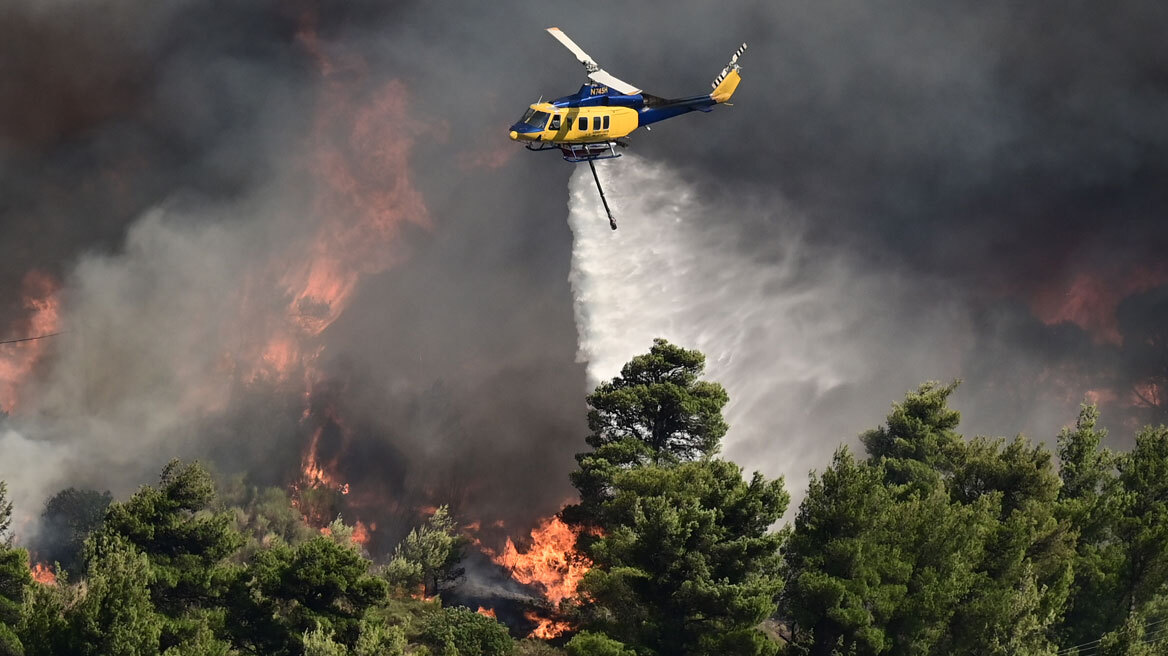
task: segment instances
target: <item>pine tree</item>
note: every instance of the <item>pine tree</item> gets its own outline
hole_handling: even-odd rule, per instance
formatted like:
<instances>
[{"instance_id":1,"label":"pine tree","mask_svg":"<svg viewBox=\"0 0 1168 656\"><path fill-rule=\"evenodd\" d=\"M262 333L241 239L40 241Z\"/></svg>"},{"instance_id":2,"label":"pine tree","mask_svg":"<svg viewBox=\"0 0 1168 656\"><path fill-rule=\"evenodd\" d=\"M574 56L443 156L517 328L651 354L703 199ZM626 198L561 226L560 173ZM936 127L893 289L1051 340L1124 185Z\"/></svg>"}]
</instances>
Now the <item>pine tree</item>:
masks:
<instances>
[{"instance_id":1,"label":"pine tree","mask_svg":"<svg viewBox=\"0 0 1168 656\"><path fill-rule=\"evenodd\" d=\"M8 532L11 522L12 504L7 498L7 488L5 482L0 481L0 656L20 656L25 651L17 633L27 589L31 581L28 556L26 550L11 548L11 536Z\"/></svg>"},{"instance_id":2,"label":"pine tree","mask_svg":"<svg viewBox=\"0 0 1168 656\"><path fill-rule=\"evenodd\" d=\"M719 384L698 380L704 361L703 355L657 340L648 354L636 357L622 368L621 376L599 386L589 400L590 451L576 456L581 468L571 476L582 501L563 510L563 519L584 529L577 545L594 564L581 585L584 627L609 635L641 654L769 654L777 647L755 627L774 612L781 587L778 551L784 536L769 529L783 514L789 499L780 480L768 481L758 473L746 481L739 466L712 457L727 427L720 413L728 398Z\"/></svg>"},{"instance_id":3,"label":"pine tree","mask_svg":"<svg viewBox=\"0 0 1168 656\"><path fill-rule=\"evenodd\" d=\"M1074 560L1074 576L1067 610L1059 632L1062 645L1074 645L1090 642L1117 628L1128 613L1121 600L1120 574L1123 567L1125 549L1116 532L1124 498L1120 491L1115 455L1101 446L1108 432L1098 427L1099 413L1094 405L1086 405L1081 408L1075 427L1065 429L1058 435L1059 471L1063 484L1059 494L1059 512L1074 528L1078 535Z\"/></svg>"}]
</instances>

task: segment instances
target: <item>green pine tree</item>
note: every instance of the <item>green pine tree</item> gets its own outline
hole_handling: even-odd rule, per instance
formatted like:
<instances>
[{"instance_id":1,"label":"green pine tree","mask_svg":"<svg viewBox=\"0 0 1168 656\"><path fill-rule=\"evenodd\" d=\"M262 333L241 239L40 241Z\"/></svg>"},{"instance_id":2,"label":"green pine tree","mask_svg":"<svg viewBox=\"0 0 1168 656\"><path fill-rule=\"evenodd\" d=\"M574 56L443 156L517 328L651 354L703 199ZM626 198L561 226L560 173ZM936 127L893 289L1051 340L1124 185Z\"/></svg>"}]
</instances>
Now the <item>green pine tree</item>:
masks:
<instances>
[{"instance_id":1,"label":"green pine tree","mask_svg":"<svg viewBox=\"0 0 1168 656\"><path fill-rule=\"evenodd\" d=\"M784 536L770 530L790 501L781 480L769 481L757 473L748 482L737 465L713 458L727 427L720 413L728 398L720 384L699 380L705 357L657 339L649 353L627 363L618 378L600 385L589 398L590 451L576 456L581 468L571 476L582 502L563 511L563 519L584 529L578 546L594 563L581 585L583 626L617 639L641 654L768 654L778 648L755 626L774 612L781 587L779 549Z\"/></svg>"}]
</instances>

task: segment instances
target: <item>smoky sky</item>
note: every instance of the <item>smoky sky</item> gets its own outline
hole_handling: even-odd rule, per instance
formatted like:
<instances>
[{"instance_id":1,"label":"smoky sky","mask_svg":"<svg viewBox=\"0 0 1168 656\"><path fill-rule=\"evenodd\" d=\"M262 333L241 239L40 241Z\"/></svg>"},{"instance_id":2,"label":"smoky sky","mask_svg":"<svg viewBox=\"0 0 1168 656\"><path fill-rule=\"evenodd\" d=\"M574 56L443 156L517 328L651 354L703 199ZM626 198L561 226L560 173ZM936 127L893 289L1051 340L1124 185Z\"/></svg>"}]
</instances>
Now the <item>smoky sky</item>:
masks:
<instances>
[{"instance_id":1,"label":"smoky sky","mask_svg":"<svg viewBox=\"0 0 1168 656\"><path fill-rule=\"evenodd\" d=\"M513 518L553 512L568 496L572 454L583 447L586 378L580 362L568 274L573 243L566 219L569 166L550 153L526 153L507 140L506 129L536 98L572 94L584 79L582 67L542 30L559 25L610 72L658 96L702 94L740 42L749 43L734 106L680 117L632 136L637 154L669 165L713 207L730 208L708 218L732 226L740 256L765 263L784 234L768 207L799 217L809 245L847 260L857 276L912 282L888 290L890 316L853 324L857 343L871 343L870 333L909 335L943 350L948 336L922 317L952 303L969 316L971 351L955 368L880 361L866 378L807 402L820 408L838 401L881 409L902 393L903 379L965 377L971 411L988 430L1012 432L1036 393L1081 400L1082 387L1119 387L1132 370L1117 345L1072 322L1042 321L1034 299L1060 301L1083 275L1099 284L1107 313L1133 293L1151 293L1164 283L1168 167L1168 8L1152 0L1110 3L906 2L589 3L585 4L331 1L18 2L0 10L0 327L22 317L21 280L34 268L58 277L78 306L134 301L131 294L75 300L110 268L83 262L126 260L132 243L186 238L233 264L247 259L248 249L198 230L242 226L256 258L281 236L264 237L262 215L296 211L295 148L311 131L323 82L320 63L302 36L308 26L333 60L362 62L337 74L359 87L398 81L408 114L396 127L411 138L410 179L423 198L430 223L399 234L393 267L363 277L350 305L323 335L325 363L362 444L348 466L359 480L382 480L399 496L447 481L475 512ZM127 427L118 468L98 472L74 463L60 476L127 492L173 455L202 456L266 483L285 483L306 439L286 390L236 389L214 417L194 416L185 432L149 441ZM144 353L126 336L102 361L131 377ZM1128 302L1121 328L1155 323L1163 304ZM165 326L149 324L139 339L165 349ZM854 439L856 425L837 425L839 442ZM1074 417L1041 417L1051 431ZM231 290L230 265L214 283ZM176 259L196 268L206 252ZM825 463L835 443L814 446ZM123 390L150 389L148 376ZM87 439L76 423L68 440ZM161 207L171 219L149 219Z\"/></svg>"}]
</instances>

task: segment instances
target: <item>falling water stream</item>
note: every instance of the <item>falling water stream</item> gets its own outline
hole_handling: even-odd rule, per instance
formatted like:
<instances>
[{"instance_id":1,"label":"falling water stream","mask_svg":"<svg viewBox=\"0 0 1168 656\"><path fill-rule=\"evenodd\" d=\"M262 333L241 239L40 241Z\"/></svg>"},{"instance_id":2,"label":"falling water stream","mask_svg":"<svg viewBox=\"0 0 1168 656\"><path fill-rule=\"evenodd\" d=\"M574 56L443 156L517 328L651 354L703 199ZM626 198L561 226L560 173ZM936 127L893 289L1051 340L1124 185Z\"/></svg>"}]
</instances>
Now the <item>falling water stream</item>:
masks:
<instances>
[{"instance_id":1,"label":"falling water stream","mask_svg":"<svg viewBox=\"0 0 1168 656\"><path fill-rule=\"evenodd\" d=\"M669 166L629 155L597 165L620 229L611 231L588 168L579 166L570 180L569 219L574 241L570 278L579 337L578 360L586 362L590 386L617 375L623 362L647 350L657 336L707 355L707 378L723 383L731 397L725 413L731 427L722 452L746 468L787 477L787 488L800 497L809 469L822 469L839 443L854 442L858 432L878 420L884 408L913 383L911 370L881 395L871 393L874 354L897 340L895 324L882 318L894 279L856 274L838 254L805 243L801 221L781 207L762 207L717 191L699 190Z\"/></svg>"}]
</instances>

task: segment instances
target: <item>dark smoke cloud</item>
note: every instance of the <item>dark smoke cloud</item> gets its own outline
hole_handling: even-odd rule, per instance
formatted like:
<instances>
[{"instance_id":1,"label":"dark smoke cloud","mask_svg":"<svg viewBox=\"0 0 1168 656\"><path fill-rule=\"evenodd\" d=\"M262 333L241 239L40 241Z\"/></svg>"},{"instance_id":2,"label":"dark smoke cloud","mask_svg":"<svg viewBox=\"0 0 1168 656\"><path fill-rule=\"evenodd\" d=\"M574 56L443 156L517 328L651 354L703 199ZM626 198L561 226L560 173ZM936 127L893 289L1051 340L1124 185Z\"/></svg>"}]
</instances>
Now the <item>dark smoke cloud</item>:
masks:
<instances>
[{"instance_id":1,"label":"dark smoke cloud","mask_svg":"<svg viewBox=\"0 0 1168 656\"><path fill-rule=\"evenodd\" d=\"M357 440L351 475L405 497L443 480L467 483L446 495L470 512L515 519L550 512L567 496L571 454L582 446L584 371L578 362L568 275L572 238L565 220L569 167L550 154L519 153L504 132L530 101L573 92L584 78L578 64L541 29L558 24L617 76L665 97L702 93L740 41L750 42L735 107L676 119L632 139L640 156L672 166L737 237L718 244L719 256L777 262L775 245L796 215L809 252L829 252L874 294L888 294L877 320L848 322L865 363L856 379L824 391L791 390L825 424L816 441L794 443L822 457L879 418L878 411L916 379L965 377L965 406L974 425L988 432L1031 431L1047 437L1070 416L1083 391L1125 378L1115 346L1072 324L1046 325L1030 306L1036 295L1059 297L1082 274L1117 288L1141 266L1156 267L1168 242L1168 137L1166 9L1152 0L1024 6L1006 2L919 4L895 2L592 3L558 8L532 3L220 2L9 2L0 16L0 327L21 316L20 282L31 268L63 278L72 313L108 323L64 328L102 343L101 355L64 340L55 366L46 363L45 405L82 404L68 424L6 436L6 451L53 464L42 493L73 480L125 493L172 455L203 455L263 482L285 483L307 439L288 388L224 387L211 415L174 409L183 387L156 384L181 362L210 378L221 334L206 318L232 312L233 280L249 260L303 232L297 149L310 130L322 84L319 63L300 35L311 24L325 52L365 62L343 74L356 86L401 80L416 141L409 164L433 225L400 234L398 264L364 278L347 311L324 333L322 365L337 383ZM164 322L147 303L165 304L172 290L188 293ZM825 268L807 265L791 285L812 289ZM782 454L779 438L748 465L764 467ZM107 379L94 386L83 366L97 367ZM66 444L64 456L43 452L44 443Z\"/></svg>"},{"instance_id":2,"label":"dark smoke cloud","mask_svg":"<svg viewBox=\"0 0 1168 656\"><path fill-rule=\"evenodd\" d=\"M300 242L320 220L305 210L305 143L313 131L328 83L342 86L359 105L398 79L409 119L385 129L416 142L409 166L428 210L430 228L401 231L388 270L367 274L345 312L319 339L321 368L350 438L342 440L326 430L325 450L347 443L340 463L355 492L384 493L368 514L408 524L420 505L450 502L468 518L505 519L521 532L524 523L557 510L571 492L565 475L582 428L584 377L577 363L567 278L569 240L561 196L525 194L527 184L562 190L567 170L519 178L492 165L508 144L497 141L497 120L465 109L473 125L456 114L466 103L449 99L472 82L453 66L419 68L423 53L389 47L413 32L408 7L371 3L258 3L250 2L180 3L162 11L151 3L109 2L97 7L15 5L5 26L37 25L41 37L6 41L17 68L2 116L4 179L2 297L5 325L22 312L19 282L30 268L46 270L64 280L65 328L5 434L6 470L22 466L23 513L33 515L40 498L67 483L129 492L172 456L209 457L225 472L246 472L255 483L286 485L295 474L313 426L300 423L302 383L244 384L223 376L222 352L257 342L285 301L275 297L239 313L253 265ZM321 52L339 69L323 82ZM85 58L90 42L110 47Z\"/></svg>"}]
</instances>

